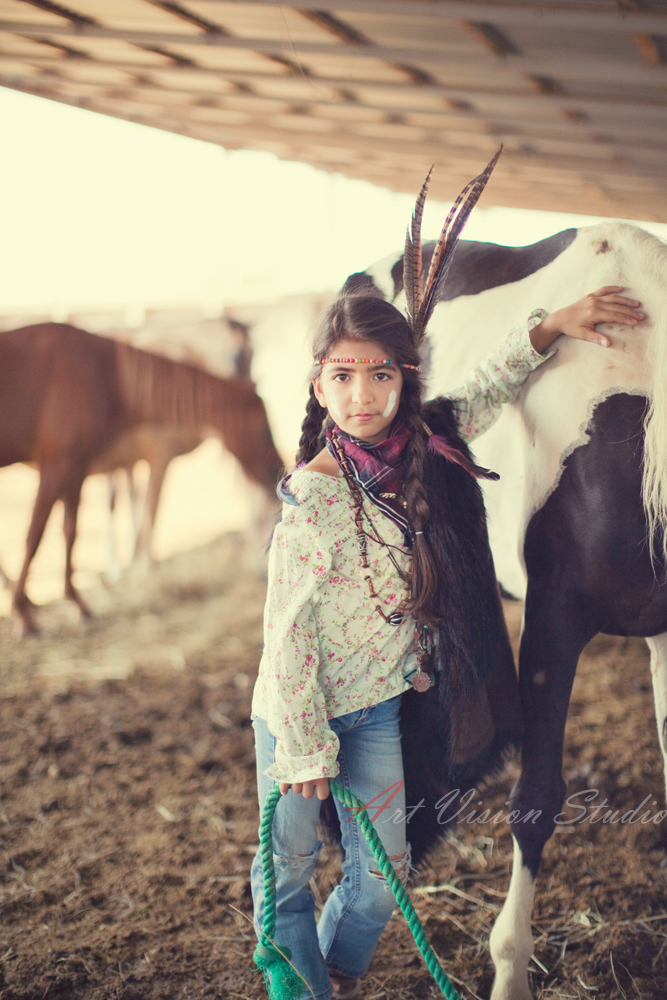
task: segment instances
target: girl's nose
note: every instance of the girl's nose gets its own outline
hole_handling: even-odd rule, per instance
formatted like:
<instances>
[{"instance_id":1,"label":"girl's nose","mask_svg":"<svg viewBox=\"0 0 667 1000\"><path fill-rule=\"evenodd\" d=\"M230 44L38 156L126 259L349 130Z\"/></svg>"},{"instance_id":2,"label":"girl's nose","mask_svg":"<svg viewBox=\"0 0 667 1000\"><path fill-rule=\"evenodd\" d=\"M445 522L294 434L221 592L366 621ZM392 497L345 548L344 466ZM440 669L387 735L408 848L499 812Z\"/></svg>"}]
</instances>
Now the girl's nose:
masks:
<instances>
[{"instance_id":1,"label":"girl's nose","mask_svg":"<svg viewBox=\"0 0 667 1000\"><path fill-rule=\"evenodd\" d=\"M362 405L367 405L373 401L374 397L371 385L363 379L359 379L355 381L353 389L353 402Z\"/></svg>"}]
</instances>

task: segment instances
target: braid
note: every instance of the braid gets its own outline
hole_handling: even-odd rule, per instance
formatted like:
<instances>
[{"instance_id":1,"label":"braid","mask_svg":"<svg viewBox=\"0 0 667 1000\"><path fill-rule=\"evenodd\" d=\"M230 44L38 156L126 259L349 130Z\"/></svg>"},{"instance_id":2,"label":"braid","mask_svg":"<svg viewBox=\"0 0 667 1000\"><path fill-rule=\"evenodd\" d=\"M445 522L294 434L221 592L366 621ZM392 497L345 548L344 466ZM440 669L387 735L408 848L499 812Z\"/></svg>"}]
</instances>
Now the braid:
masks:
<instances>
[{"instance_id":1,"label":"braid","mask_svg":"<svg viewBox=\"0 0 667 1000\"><path fill-rule=\"evenodd\" d=\"M431 547L424 532L430 518L430 509L423 481L423 477L426 448L420 413L421 407L419 389L415 378L415 391L411 391L410 380L405 378L404 385L403 415L411 432L410 439L406 447L405 478L404 485L408 519L413 535L411 595L409 611L419 622L431 628L437 628L442 620L434 607L438 581L438 570Z\"/></svg>"},{"instance_id":2,"label":"braid","mask_svg":"<svg viewBox=\"0 0 667 1000\"><path fill-rule=\"evenodd\" d=\"M306 415L302 424L298 451L296 457L296 465L311 461L322 448L321 437L324 421L328 412L320 405L315 395L312 380L309 387L309 396L306 408Z\"/></svg>"}]
</instances>

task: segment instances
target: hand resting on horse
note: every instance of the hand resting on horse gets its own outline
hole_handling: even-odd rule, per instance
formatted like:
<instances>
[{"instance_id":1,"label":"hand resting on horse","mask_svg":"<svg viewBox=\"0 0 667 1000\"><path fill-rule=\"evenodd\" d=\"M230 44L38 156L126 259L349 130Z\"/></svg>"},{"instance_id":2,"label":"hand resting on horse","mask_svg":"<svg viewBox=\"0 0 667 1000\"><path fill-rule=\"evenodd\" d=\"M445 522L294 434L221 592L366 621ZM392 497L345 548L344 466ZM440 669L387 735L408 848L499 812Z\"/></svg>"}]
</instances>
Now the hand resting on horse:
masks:
<instances>
[{"instance_id":1,"label":"hand resting on horse","mask_svg":"<svg viewBox=\"0 0 667 1000\"><path fill-rule=\"evenodd\" d=\"M576 302L550 314L530 332L530 337L533 348L542 355L557 337L561 334L597 344L604 347L609 347L611 343L608 337L596 331L595 326L601 323L618 323L633 326L645 318L645 313L637 310L641 307L641 302L617 294L624 290L623 286L604 286L596 291L588 294Z\"/></svg>"}]
</instances>

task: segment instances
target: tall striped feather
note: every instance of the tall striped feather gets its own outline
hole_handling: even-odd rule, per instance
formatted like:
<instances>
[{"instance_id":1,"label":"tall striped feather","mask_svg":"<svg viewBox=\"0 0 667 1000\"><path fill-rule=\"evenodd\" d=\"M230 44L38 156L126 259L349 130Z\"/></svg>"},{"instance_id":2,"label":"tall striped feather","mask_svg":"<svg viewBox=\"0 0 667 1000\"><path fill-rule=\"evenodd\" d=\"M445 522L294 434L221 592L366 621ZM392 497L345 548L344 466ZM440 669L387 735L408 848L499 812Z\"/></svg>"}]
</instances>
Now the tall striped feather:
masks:
<instances>
[{"instance_id":1,"label":"tall striped feather","mask_svg":"<svg viewBox=\"0 0 667 1000\"><path fill-rule=\"evenodd\" d=\"M434 309L441 296L459 236L472 210L475 206L484 190L502 152L502 144L482 173L469 182L456 199L447 216L436 245L413 326L413 330L417 344L423 340L427 325Z\"/></svg>"},{"instance_id":2,"label":"tall striped feather","mask_svg":"<svg viewBox=\"0 0 667 1000\"><path fill-rule=\"evenodd\" d=\"M406 297L408 317L413 328L420 307L423 283L423 265L421 235L422 218L429 184L434 165L432 165L419 193L412 215L411 223L407 230L403 266L403 280Z\"/></svg>"}]
</instances>

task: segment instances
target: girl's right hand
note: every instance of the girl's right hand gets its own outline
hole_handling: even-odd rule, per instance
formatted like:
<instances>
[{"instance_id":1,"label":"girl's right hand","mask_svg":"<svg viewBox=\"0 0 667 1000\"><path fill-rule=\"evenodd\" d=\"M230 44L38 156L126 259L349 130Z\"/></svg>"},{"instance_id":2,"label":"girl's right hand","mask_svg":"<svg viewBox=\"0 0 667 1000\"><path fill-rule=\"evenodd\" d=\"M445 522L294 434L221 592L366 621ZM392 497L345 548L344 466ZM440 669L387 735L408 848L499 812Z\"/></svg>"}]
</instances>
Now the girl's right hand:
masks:
<instances>
[{"instance_id":1,"label":"girl's right hand","mask_svg":"<svg viewBox=\"0 0 667 1000\"><path fill-rule=\"evenodd\" d=\"M596 331L595 326L601 323L618 323L633 327L646 318L639 301L619 295L624 290L624 286L604 286L570 305L548 315L530 332L530 340L535 350L543 355L553 341L561 334L578 339L595 343L603 347L609 347L611 342L609 337Z\"/></svg>"},{"instance_id":2,"label":"girl's right hand","mask_svg":"<svg viewBox=\"0 0 667 1000\"><path fill-rule=\"evenodd\" d=\"M310 799L316 791L318 800L325 800L329 795L330 791L328 778L321 778L319 779L306 781L302 783L296 783L280 782L280 791L281 795L285 795L290 787L295 794L302 794L305 799Z\"/></svg>"}]
</instances>

